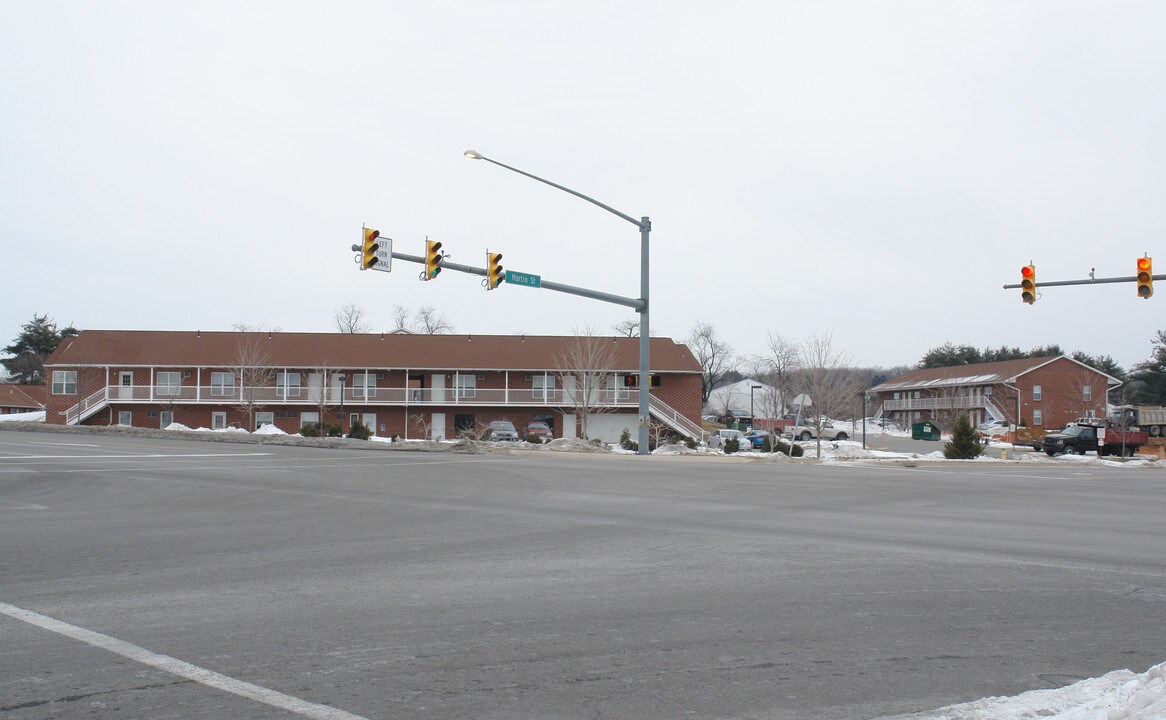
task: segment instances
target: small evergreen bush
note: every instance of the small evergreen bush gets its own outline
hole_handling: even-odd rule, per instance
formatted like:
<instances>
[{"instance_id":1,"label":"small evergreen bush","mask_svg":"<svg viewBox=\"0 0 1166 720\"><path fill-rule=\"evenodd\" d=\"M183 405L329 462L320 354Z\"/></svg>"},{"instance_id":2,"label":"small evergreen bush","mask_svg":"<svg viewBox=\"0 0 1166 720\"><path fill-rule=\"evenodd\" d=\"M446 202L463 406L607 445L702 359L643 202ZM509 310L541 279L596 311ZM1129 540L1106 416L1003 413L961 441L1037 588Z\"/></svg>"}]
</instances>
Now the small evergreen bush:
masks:
<instances>
[{"instance_id":1,"label":"small evergreen bush","mask_svg":"<svg viewBox=\"0 0 1166 720\"><path fill-rule=\"evenodd\" d=\"M350 431L347 436L348 438L353 439L368 440L373 434L372 430L366 425L358 421L354 422Z\"/></svg>"},{"instance_id":2,"label":"small evergreen bush","mask_svg":"<svg viewBox=\"0 0 1166 720\"><path fill-rule=\"evenodd\" d=\"M740 441L735 438L728 438L723 445L723 452L727 454L737 453L740 449Z\"/></svg>"},{"instance_id":3,"label":"small evergreen bush","mask_svg":"<svg viewBox=\"0 0 1166 720\"><path fill-rule=\"evenodd\" d=\"M972 427L966 415L961 415L954 424L952 432L952 440L945 444L943 452L945 457L949 459L972 459L980 455L984 448L978 441L975 431Z\"/></svg>"}]
</instances>

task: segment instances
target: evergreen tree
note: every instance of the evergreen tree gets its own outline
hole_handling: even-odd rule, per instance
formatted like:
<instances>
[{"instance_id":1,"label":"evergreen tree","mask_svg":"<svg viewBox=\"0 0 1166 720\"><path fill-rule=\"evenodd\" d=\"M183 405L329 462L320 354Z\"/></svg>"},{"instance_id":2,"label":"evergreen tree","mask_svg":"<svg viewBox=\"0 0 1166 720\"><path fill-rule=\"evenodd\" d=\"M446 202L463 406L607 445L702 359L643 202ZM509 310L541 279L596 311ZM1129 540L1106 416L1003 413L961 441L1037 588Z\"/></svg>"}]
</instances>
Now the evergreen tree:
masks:
<instances>
[{"instance_id":1,"label":"evergreen tree","mask_svg":"<svg viewBox=\"0 0 1166 720\"><path fill-rule=\"evenodd\" d=\"M944 447L944 456L949 459L972 459L980 455L983 451L983 447L978 441L975 432L966 415L960 415L953 427L952 440L946 443Z\"/></svg>"},{"instance_id":2,"label":"evergreen tree","mask_svg":"<svg viewBox=\"0 0 1166 720\"><path fill-rule=\"evenodd\" d=\"M71 325L59 331L56 324L47 317L34 314L33 319L22 326L22 330L11 345L3 348L3 352L13 356L0 361L11 375L13 382L28 384L45 384L43 365L46 359L57 347L63 338L78 335L78 330Z\"/></svg>"},{"instance_id":3,"label":"evergreen tree","mask_svg":"<svg viewBox=\"0 0 1166 720\"><path fill-rule=\"evenodd\" d=\"M1151 358L1143 363L1138 364L1130 375L1131 384L1135 386L1134 399L1136 403L1150 405L1166 405L1166 331L1159 330L1157 334Z\"/></svg>"}]
</instances>

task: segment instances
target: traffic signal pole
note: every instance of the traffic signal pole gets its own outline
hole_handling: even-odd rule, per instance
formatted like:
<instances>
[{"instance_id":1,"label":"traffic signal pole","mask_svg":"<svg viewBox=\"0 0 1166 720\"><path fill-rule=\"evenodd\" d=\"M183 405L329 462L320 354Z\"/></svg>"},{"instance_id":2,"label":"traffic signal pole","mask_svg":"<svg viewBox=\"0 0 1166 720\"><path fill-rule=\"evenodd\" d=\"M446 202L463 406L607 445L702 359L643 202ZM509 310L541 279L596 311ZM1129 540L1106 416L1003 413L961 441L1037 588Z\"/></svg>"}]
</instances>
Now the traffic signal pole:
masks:
<instances>
[{"instance_id":1,"label":"traffic signal pole","mask_svg":"<svg viewBox=\"0 0 1166 720\"><path fill-rule=\"evenodd\" d=\"M640 311L644 304L640 299L630 298L542 279L541 288L624 306ZM456 263L443 259L440 264L441 270L449 270L488 277L488 269ZM394 251L391 255L395 259L426 265L426 259L423 257Z\"/></svg>"}]
</instances>

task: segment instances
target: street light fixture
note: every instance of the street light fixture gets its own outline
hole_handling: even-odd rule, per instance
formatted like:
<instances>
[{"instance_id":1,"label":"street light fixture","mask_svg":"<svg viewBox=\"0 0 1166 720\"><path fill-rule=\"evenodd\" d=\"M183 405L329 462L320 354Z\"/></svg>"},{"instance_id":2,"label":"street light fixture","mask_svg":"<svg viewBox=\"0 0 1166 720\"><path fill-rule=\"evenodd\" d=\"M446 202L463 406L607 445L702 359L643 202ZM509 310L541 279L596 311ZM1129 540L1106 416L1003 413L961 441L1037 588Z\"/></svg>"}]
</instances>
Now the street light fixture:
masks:
<instances>
[{"instance_id":1,"label":"street light fixture","mask_svg":"<svg viewBox=\"0 0 1166 720\"><path fill-rule=\"evenodd\" d=\"M640 276L641 292L640 305L636 310L640 313L639 350L639 404L638 409L639 421L637 454L649 454L650 339L649 334L649 238L651 223L647 215L638 220L595 199L576 191L543 178L494 160L472 150L466 150L463 155L469 159L486 161L556 188L587 201L637 226L640 230L641 239Z\"/></svg>"}]
</instances>

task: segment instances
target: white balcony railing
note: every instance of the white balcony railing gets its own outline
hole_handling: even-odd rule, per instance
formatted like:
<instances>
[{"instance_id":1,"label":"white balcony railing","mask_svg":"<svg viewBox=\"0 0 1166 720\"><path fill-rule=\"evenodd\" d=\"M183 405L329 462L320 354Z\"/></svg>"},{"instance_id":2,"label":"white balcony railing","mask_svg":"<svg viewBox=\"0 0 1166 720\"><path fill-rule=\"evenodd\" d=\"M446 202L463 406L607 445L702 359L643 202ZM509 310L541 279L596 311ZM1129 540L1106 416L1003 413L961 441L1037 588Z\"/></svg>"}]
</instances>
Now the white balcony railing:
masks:
<instances>
[{"instance_id":1,"label":"white balcony railing","mask_svg":"<svg viewBox=\"0 0 1166 720\"><path fill-rule=\"evenodd\" d=\"M503 389L347 387L322 389L318 388L266 386L262 387L141 385L137 386L111 385L98 391L69 411L83 412L86 405L106 401L111 403L192 404L276 404L313 406L324 402L329 405L343 404L358 406L362 404L391 405L506 405L570 407L575 404L572 392L561 388L553 390L522 388ZM638 389L621 389L593 391L590 405L608 407L638 407Z\"/></svg>"},{"instance_id":2,"label":"white balcony railing","mask_svg":"<svg viewBox=\"0 0 1166 720\"><path fill-rule=\"evenodd\" d=\"M890 399L883 402L882 407L883 411L904 410L936 410L981 408L990 403L990 396L954 396L952 397L940 397L905 399L896 400Z\"/></svg>"}]
</instances>

